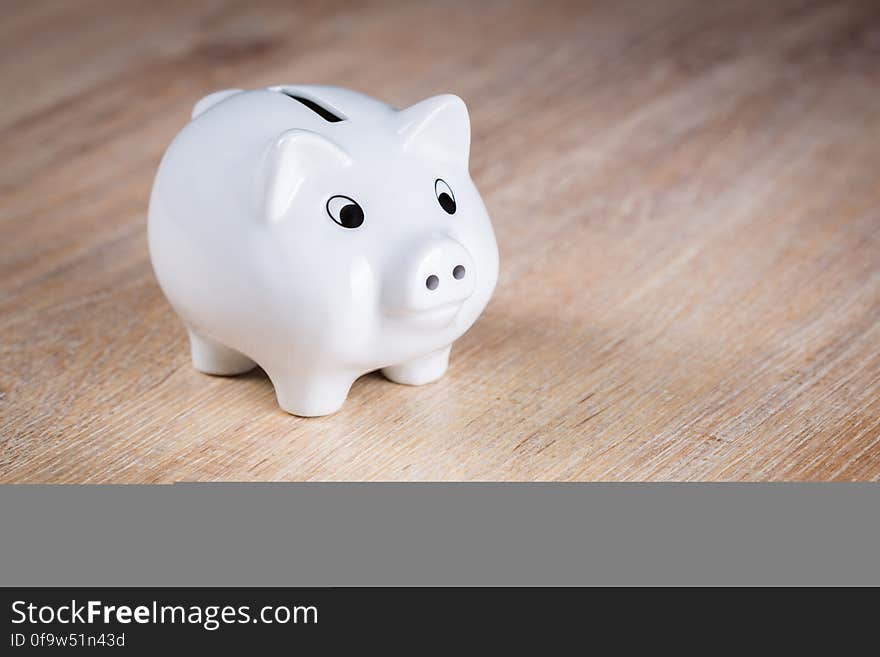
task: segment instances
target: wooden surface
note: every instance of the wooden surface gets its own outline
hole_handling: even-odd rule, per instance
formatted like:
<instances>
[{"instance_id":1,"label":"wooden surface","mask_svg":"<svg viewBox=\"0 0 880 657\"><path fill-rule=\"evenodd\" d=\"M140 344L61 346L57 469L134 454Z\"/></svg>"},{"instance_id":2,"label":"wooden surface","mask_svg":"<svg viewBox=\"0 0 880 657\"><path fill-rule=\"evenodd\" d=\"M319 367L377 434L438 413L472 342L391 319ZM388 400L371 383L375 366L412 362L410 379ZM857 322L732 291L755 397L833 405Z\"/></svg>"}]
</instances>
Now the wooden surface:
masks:
<instances>
[{"instance_id":1,"label":"wooden surface","mask_svg":"<svg viewBox=\"0 0 880 657\"><path fill-rule=\"evenodd\" d=\"M317 3L31 2L5 2L0 29L0 204L0 480L8 482L167 482L183 480L607 480L877 480L880 476L880 2L815 2L387 3L331 7ZM342 412L322 419L299 419L281 412L263 372L227 379L199 375L190 366L185 334L154 280L147 255L145 221L150 185L161 154L199 97L222 87L315 82L354 87L402 107L437 92L458 92L470 106L473 127L472 174L493 217L503 262L498 289L484 316L454 348L450 372L441 382L424 388L399 387L374 374L357 381Z\"/></svg>"}]
</instances>

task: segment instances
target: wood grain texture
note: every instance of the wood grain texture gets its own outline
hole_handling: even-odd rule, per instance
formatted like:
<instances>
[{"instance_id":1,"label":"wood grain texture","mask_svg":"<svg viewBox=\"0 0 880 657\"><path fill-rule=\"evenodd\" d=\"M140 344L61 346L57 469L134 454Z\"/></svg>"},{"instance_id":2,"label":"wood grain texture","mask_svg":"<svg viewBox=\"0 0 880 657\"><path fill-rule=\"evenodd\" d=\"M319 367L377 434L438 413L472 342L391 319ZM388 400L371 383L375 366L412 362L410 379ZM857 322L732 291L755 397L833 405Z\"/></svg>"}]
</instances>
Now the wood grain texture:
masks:
<instances>
[{"instance_id":1,"label":"wood grain texture","mask_svg":"<svg viewBox=\"0 0 880 657\"><path fill-rule=\"evenodd\" d=\"M29 2L5 2L0 29L0 144L0 480L7 482L167 482L185 480L879 480L880 459L880 5L876 2L654 2L320 3ZM165 148L199 97L219 88L280 83L323 83L354 87L402 107L439 91L459 93L470 106L473 127L472 174L494 219L502 260L499 288L482 319L454 346L450 371L441 382L422 388L399 387L374 374L357 381L341 413L321 419L298 419L280 411L264 373L226 379L203 376L190 367L185 333L154 281L147 254L145 220L152 177Z\"/></svg>"}]
</instances>

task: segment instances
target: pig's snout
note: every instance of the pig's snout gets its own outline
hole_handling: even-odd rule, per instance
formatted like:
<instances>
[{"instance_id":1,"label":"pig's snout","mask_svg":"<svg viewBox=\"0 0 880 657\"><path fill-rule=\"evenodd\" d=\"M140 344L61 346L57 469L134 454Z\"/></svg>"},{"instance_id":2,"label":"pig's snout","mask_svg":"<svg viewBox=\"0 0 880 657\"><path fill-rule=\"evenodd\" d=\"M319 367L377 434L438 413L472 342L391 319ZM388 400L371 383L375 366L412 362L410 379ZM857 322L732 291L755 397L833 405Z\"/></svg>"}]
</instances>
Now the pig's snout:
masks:
<instances>
[{"instance_id":1,"label":"pig's snout","mask_svg":"<svg viewBox=\"0 0 880 657\"><path fill-rule=\"evenodd\" d=\"M453 240L447 240L442 243L433 245L415 262L411 273L406 274L412 277L417 284L413 284L412 304L415 309L431 308L451 303L461 303L473 293L474 285L474 266L471 258L463 246Z\"/></svg>"},{"instance_id":2,"label":"pig's snout","mask_svg":"<svg viewBox=\"0 0 880 657\"><path fill-rule=\"evenodd\" d=\"M476 278L476 268L470 254L460 243L449 237L433 239L415 248L405 256L396 270L388 272L386 284L386 300L389 311L395 315L410 316L414 319L432 319L430 323L443 324L451 322L463 302L474 293Z\"/></svg>"}]
</instances>

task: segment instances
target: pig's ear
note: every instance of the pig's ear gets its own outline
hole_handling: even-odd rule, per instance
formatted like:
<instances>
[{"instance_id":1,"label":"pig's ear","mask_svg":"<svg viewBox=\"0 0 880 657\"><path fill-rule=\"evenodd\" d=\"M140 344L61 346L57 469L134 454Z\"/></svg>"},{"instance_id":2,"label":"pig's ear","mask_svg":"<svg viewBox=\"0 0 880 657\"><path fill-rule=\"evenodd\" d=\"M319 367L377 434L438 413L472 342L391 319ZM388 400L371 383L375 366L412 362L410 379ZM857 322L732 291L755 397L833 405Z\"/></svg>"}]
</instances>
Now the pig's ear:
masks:
<instances>
[{"instance_id":1,"label":"pig's ear","mask_svg":"<svg viewBox=\"0 0 880 657\"><path fill-rule=\"evenodd\" d=\"M471 131L469 117L465 103L457 95L445 94L429 98L399 112L395 118L398 127L397 131L403 140L405 150L421 153L429 158L456 163L467 168L469 157Z\"/></svg>"},{"instance_id":2,"label":"pig's ear","mask_svg":"<svg viewBox=\"0 0 880 657\"><path fill-rule=\"evenodd\" d=\"M284 132L270 147L266 157L265 170L265 186L263 190L265 219L271 223L281 221L286 214L299 188L308 177L329 169L344 167L352 163L351 157L331 140L311 131L294 129Z\"/></svg>"}]
</instances>

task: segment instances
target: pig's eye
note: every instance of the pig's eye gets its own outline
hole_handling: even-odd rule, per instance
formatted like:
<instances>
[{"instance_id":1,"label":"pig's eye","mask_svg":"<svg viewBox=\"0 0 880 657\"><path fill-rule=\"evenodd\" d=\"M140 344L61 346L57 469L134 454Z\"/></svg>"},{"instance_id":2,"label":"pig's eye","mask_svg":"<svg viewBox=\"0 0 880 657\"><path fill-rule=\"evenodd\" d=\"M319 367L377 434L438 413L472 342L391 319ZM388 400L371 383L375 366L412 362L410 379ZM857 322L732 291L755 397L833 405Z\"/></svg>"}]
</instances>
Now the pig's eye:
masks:
<instances>
[{"instance_id":1,"label":"pig's eye","mask_svg":"<svg viewBox=\"0 0 880 657\"><path fill-rule=\"evenodd\" d=\"M443 180L438 178L435 182L435 194L440 205L448 214L454 214L456 211L456 204L453 192L447 183Z\"/></svg>"},{"instance_id":2,"label":"pig's eye","mask_svg":"<svg viewBox=\"0 0 880 657\"><path fill-rule=\"evenodd\" d=\"M338 224L343 227L353 229L362 225L364 220L364 214L362 209L357 202L347 196L337 195L329 199L326 206L328 214Z\"/></svg>"}]
</instances>

